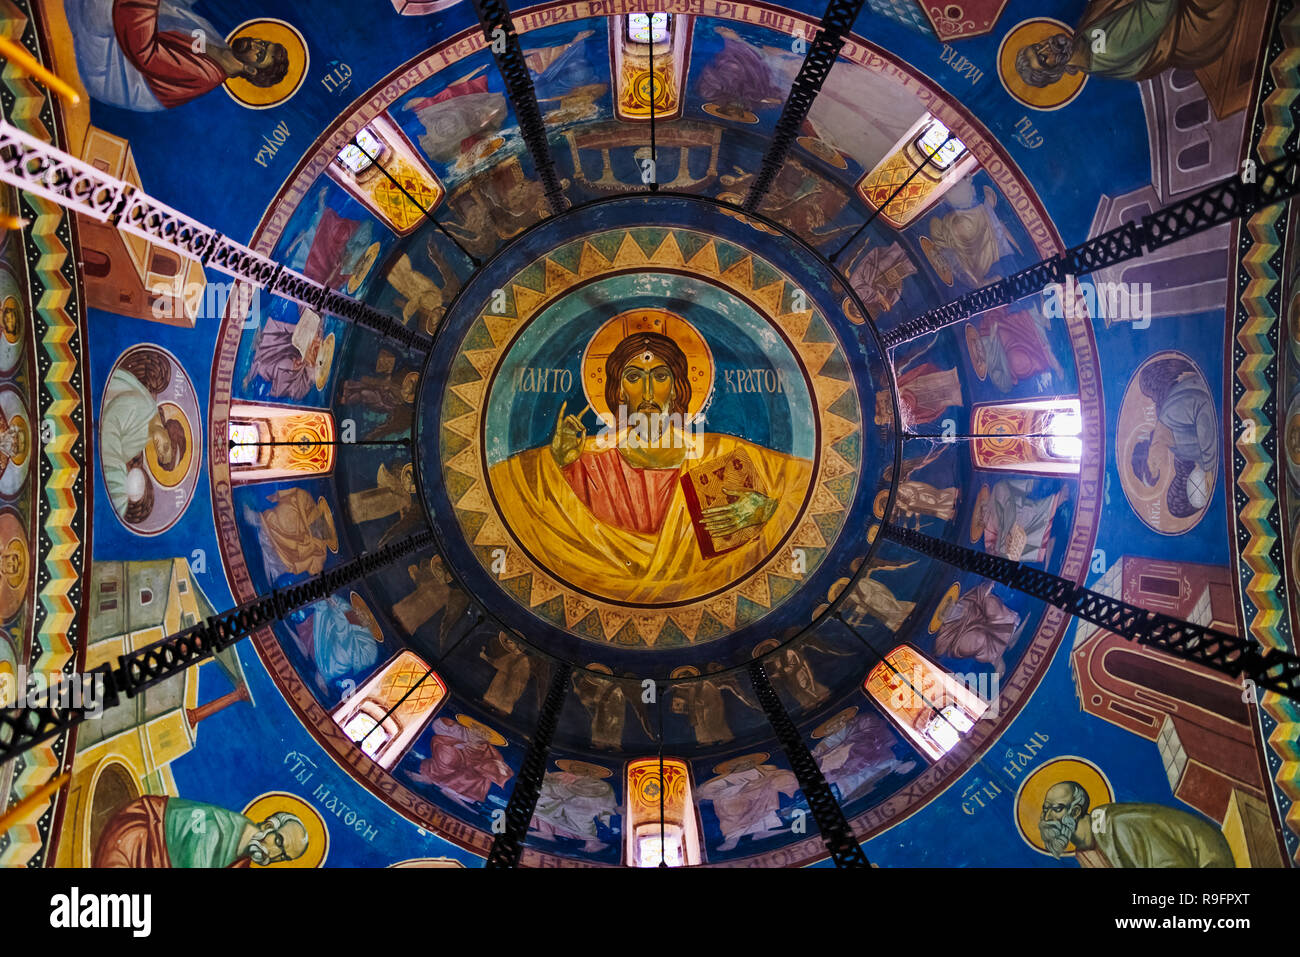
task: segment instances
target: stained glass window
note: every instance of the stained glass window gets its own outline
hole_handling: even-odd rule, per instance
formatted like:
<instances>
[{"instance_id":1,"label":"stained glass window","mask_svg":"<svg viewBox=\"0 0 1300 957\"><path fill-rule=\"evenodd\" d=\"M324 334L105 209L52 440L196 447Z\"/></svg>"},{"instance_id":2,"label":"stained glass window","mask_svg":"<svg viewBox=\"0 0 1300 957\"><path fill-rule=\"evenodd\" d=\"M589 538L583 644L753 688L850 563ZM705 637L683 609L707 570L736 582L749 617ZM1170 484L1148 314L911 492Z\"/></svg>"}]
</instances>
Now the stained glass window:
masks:
<instances>
[{"instance_id":1,"label":"stained glass window","mask_svg":"<svg viewBox=\"0 0 1300 957\"><path fill-rule=\"evenodd\" d=\"M229 439L233 444L229 450L229 461L231 465L246 464L253 464L257 462L260 450L260 446L254 443L261 441L259 430L256 425L249 423L240 423L232 421L229 426Z\"/></svg>"},{"instance_id":2,"label":"stained glass window","mask_svg":"<svg viewBox=\"0 0 1300 957\"><path fill-rule=\"evenodd\" d=\"M988 709L988 704L962 682L910 646L900 644L870 671L864 683L864 690L921 751L934 761L956 747L962 735L971 730L975 721Z\"/></svg>"},{"instance_id":3,"label":"stained glass window","mask_svg":"<svg viewBox=\"0 0 1300 957\"><path fill-rule=\"evenodd\" d=\"M356 144L350 143L341 150L337 157L337 162L354 175L360 174L372 165L372 157L378 160L384 148L383 143L369 127L363 127L356 135Z\"/></svg>"},{"instance_id":4,"label":"stained glass window","mask_svg":"<svg viewBox=\"0 0 1300 957\"><path fill-rule=\"evenodd\" d=\"M649 43L662 43L668 39L671 31L671 14L664 12L657 12L652 14L642 13L635 13L627 15L627 30L628 38L631 42L644 44Z\"/></svg>"},{"instance_id":5,"label":"stained glass window","mask_svg":"<svg viewBox=\"0 0 1300 957\"><path fill-rule=\"evenodd\" d=\"M931 165L940 170L946 170L966 152L966 148L962 142L954 136L950 138L950 131L940 120L932 119L917 139L916 144L923 156L929 156L934 153Z\"/></svg>"}]
</instances>

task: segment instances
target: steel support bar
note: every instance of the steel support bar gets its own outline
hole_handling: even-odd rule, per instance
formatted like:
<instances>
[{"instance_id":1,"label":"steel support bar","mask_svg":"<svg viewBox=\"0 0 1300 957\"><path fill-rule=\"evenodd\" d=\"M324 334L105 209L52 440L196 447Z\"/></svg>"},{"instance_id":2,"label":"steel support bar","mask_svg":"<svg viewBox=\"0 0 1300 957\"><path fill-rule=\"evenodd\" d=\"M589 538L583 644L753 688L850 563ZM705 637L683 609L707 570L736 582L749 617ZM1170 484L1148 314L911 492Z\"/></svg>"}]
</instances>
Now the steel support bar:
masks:
<instances>
[{"instance_id":1,"label":"steel support bar","mask_svg":"<svg viewBox=\"0 0 1300 957\"><path fill-rule=\"evenodd\" d=\"M158 201L129 184L115 178L0 120L0 181L47 199L65 208L134 235L245 282L322 313L329 313L371 330L408 348L428 352L432 340L388 315L333 290L224 236L219 232Z\"/></svg>"},{"instance_id":2,"label":"steel support bar","mask_svg":"<svg viewBox=\"0 0 1300 957\"><path fill-rule=\"evenodd\" d=\"M887 348L892 348L1017 299L1041 293L1051 284L1064 282L1066 277L1082 275L1132 259L1235 219L1247 217L1270 204L1288 199L1300 192L1300 155L1288 153L1259 168L1252 182L1235 175L1144 217L1139 221L1124 224L1057 255L1041 261L1008 278L997 281L933 309L880 335Z\"/></svg>"},{"instance_id":3,"label":"steel support bar","mask_svg":"<svg viewBox=\"0 0 1300 957\"><path fill-rule=\"evenodd\" d=\"M1076 584L1049 572L949 542L887 522L880 533L887 539L961 569L978 574L1029 595L1127 639L1156 648L1237 679L1246 677L1257 687L1296 700L1300 700L1300 658L1280 649L1263 650L1253 640L1143 609Z\"/></svg>"},{"instance_id":4,"label":"steel support bar","mask_svg":"<svg viewBox=\"0 0 1300 957\"><path fill-rule=\"evenodd\" d=\"M304 581L258 597L182 631L118 657L117 667L105 664L87 676L104 684L100 700L104 710L118 706L122 698L133 698L141 692L185 671L299 608L319 600L433 542L432 531L426 531L404 540L359 556ZM46 707L0 709L0 764L82 722L88 714L84 707L59 707L53 698L81 700L80 694L60 695L58 687L51 687Z\"/></svg>"},{"instance_id":5,"label":"steel support bar","mask_svg":"<svg viewBox=\"0 0 1300 957\"><path fill-rule=\"evenodd\" d=\"M776 125L766 154L742 205L746 211L753 212L774 183L797 136L859 13L866 0L830 0L815 38L811 42Z\"/></svg>"},{"instance_id":6,"label":"steel support bar","mask_svg":"<svg viewBox=\"0 0 1300 957\"><path fill-rule=\"evenodd\" d=\"M806 798L828 851L837 867L869 867L869 863L816 761L782 704L760 662L756 660L749 664L749 674L758 700L769 720Z\"/></svg>"},{"instance_id":7,"label":"steel support bar","mask_svg":"<svg viewBox=\"0 0 1300 957\"><path fill-rule=\"evenodd\" d=\"M547 695L540 711L536 732L522 761L504 816L505 829L495 838L485 864L489 868L515 868L522 856L523 844L536 807L545 775L552 741L569 687L571 667L567 662L558 662Z\"/></svg>"},{"instance_id":8,"label":"steel support bar","mask_svg":"<svg viewBox=\"0 0 1300 957\"><path fill-rule=\"evenodd\" d=\"M506 87L506 93L519 123L520 134L528 148L553 213L558 214L564 211L566 204L550 150L545 128L530 71L524 58L506 0L474 0L474 6L487 42L492 51Z\"/></svg>"}]
</instances>

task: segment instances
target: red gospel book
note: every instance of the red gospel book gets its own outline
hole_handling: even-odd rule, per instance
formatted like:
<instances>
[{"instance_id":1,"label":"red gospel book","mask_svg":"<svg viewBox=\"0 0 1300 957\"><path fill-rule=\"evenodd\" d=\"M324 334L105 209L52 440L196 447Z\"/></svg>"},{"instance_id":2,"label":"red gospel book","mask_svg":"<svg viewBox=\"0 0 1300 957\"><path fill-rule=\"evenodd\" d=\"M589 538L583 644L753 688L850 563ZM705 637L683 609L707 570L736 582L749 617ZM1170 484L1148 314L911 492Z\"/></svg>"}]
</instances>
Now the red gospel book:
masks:
<instances>
[{"instance_id":1,"label":"red gospel book","mask_svg":"<svg viewBox=\"0 0 1300 957\"><path fill-rule=\"evenodd\" d=\"M723 490L725 486L751 490L767 495L768 491L757 474L747 453L741 449L733 453L712 459L684 473L680 478L688 510L702 554L705 558L711 558L736 548L758 537L762 529L757 525L743 528L731 534L715 538L704 528L702 512L708 508L730 504L734 499Z\"/></svg>"}]
</instances>

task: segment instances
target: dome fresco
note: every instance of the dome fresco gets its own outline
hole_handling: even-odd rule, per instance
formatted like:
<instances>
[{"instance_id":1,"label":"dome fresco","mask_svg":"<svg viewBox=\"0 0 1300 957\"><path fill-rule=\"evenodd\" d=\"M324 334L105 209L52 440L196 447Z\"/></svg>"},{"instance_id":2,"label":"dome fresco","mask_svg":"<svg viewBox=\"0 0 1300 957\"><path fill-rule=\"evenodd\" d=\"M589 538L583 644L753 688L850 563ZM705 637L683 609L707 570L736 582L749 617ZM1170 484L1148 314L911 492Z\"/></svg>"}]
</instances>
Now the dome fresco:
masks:
<instances>
[{"instance_id":1,"label":"dome fresco","mask_svg":"<svg viewBox=\"0 0 1300 957\"><path fill-rule=\"evenodd\" d=\"M865 1L805 115L781 121L826 9L814 4L576 2L513 7L514 32L535 103L509 82L471 0L286 3L282 0L0 0L6 35L80 94L76 103L16 67L0 76L4 121L311 280L307 299L234 279L211 261L0 183L0 704L21 706L18 681L31 673L84 673L268 594L284 606L242 641L0 766L6 807L69 773L31 821L0 833L4 866L483 866L518 795L537 791L520 866L833 866L808 760L867 858L879 866L1140 867L1154 862L1277 868L1297 861L1294 700L1086 621L992 573L991 555L1147 609L1292 653L1300 473L1300 315L1292 301L1291 202L1271 202L1137 255L1033 284L1025 271L1231 178L1253 183L1294 138L1296 14L1286 0ZM1106 809L1133 837L1090 837L1050 808ZM394 549L401 553L290 609L284 596ZM184 812L231 836L217 847L185 843L166 822ZM921 329L949 303L1009 281L1022 287ZM366 305L386 329L312 298L318 285ZM971 556L954 564L908 542L910 531Z\"/></svg>"}]
</instances>

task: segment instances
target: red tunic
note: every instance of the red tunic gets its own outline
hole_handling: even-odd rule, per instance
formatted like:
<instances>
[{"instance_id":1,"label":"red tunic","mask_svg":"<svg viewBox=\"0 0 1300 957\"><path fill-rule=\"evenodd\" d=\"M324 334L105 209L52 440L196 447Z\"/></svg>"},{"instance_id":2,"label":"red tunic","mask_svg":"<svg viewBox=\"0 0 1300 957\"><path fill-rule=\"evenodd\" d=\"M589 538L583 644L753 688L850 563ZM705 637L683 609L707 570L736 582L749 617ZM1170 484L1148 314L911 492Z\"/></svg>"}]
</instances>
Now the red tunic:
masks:
<instances>
[{"instance_id":1,"label":"red tunic","mask_svg":"<svg viewBox=\"0 0 1300 957\"><path fill-rule=\"evenodd\" d=\"M679 469L646 469L630 466L616 447L600 452L584 452L579 459L561 470L571 489L598 520L625 530L645 534L656 534L661 527L671 503Z\"/></svg>"},{"instance_id":2,"label":"red tunic","mask_svg":"<svg viewBox=\"0 0 1300 957\"><path fill-rule=\"evenodd\" d=\"M226 72L212 57L192 50L193 37L174 31L158 32L159 0L113 0L114 30L124 55L141 74L160 103L167 108L179 106L216 88L228 79Z\"/></svg>"}]
</instances>

